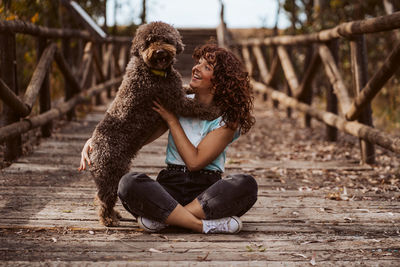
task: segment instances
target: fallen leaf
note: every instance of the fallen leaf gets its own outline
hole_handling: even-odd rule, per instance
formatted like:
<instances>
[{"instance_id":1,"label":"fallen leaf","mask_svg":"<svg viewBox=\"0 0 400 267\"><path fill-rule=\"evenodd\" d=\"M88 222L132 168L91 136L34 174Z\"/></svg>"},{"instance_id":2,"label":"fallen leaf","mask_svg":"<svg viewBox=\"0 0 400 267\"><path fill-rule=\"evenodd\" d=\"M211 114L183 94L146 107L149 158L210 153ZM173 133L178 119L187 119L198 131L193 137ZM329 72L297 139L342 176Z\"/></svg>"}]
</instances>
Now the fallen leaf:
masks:
<instances>
[{"instance_id":1,"label":"fallen leaf","mask_svg":"<svg viewBox=\"0 0 400 267\"><path fill-rule=\"evenodd\" d=\"M153 236L159 237L166 240L169 240L167 236L159 234L150 234Z\"/></svg>"},{"instance_id":2,"label":"fallen leaf","mask_svg":"<svg viewBox=\"0 0 400 267\"><path fill-rule=\"evenodd\" d=\"M251 246L247 245L246 248L248 252L254 252L253 248Z\"/></svg>"},{"instance_id":3,"label":"fallen leaf","mask_svg":"<svg viewBox=\"0 0 400 267\"><path fill-rule=\"evenodd\" d=\"M344 220L347 222L351 222L354 220L352 218L348 217L344 217Z\"/></svg>"},{"instance_id":4,"label":"fallen leaf","mask_svg":"<svg viewBox=\"0 0 400 267\"><path fill-rule=\"evenodd\" d=\"M159 253L164 253L162 251L152 248L149 249L150 252Z\"/></svg>"},{"instance_id":5,"label":"fallen leaf","mask_svg":"<svg viewBox=\"0 0 400 267\"><path fill-rule=\"evenodd\" d=\"M207 258L210 252L207 252L205 256L203 257L199 256L197 257L199 261L205 261Z\"/></svg>"},{"instance_id":6,"label":"fallen leaf","mask_svg":"<svg viewBox=\"0 0 400 267\"><path fill-rule=\"evenodd\" d=\"M316 260L315 259L316 255L314 252L310 261L310 264L314 266L315 264L316 266Z\"/></svg>"},{"instance_id":7,"label":"fallen leaf","mask_svg":"<svg viewBox=\"0 0 400 267\"><path fill-rule=\"evenodd\" d=\"M295 253L291 255L295 256L299 256L304 258L307 259L307 256L303 255L304 254Z\"/></svg>"}]
</instances>

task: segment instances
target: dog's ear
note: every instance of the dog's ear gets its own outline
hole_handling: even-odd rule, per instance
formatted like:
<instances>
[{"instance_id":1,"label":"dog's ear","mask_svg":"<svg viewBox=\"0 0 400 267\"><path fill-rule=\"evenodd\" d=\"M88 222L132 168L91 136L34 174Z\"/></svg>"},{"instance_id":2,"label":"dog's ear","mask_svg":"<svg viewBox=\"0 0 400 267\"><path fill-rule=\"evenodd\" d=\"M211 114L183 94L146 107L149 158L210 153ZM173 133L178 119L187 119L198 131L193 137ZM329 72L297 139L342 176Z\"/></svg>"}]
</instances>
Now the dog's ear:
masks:
<instances>
[{"instance_id":1,"label":"dog's ear","mask_svg":"<svg viewBox=\"0 0 400 267\"><path fill-rule=\"evenodd\" d=\"M141 42L138 37L137 39L137 34L133 39L131 48L130 52L131 57L132 56L135 56L137 57L141 54L139 54L141 46L142 46L142 42Z\"/></svg>"},{"instance_id":2,"label":"dog's ear","mask_svg":"<svg viewBox=\"0 0 400 267\"><path fill-rule=\"evenodd\" d=\"M182 53L184 49L184 45L182 41L181 40L180 38L178 41L177 39L176 50L176 54L178 54Z\"/></svg>"},{"instance_id":3,"label":"dog's ear","mask_svg":"<svg viewBox=\"0 0 400 267\"><path fill-rule=\"evenodd\" d=\"M143 24L136 29L134 37L132 41L132 47L131 45L130 55L133 56L140 56L140 52L143 48L145 45L145 41L146 37L148 34L149 25L147 24Z\"/></svg>"}]
</instances>

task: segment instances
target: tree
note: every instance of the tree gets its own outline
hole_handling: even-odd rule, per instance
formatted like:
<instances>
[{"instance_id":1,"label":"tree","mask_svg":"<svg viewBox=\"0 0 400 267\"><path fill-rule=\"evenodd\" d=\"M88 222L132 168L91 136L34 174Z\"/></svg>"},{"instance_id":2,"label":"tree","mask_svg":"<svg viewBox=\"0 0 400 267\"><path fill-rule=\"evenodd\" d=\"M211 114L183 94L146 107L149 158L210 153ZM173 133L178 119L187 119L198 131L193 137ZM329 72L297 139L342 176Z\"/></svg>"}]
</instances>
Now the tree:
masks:
<instances>
[{"instance_id":1,"label":"tree","mask_svg":"<svg viewBox=\"0 0 400 267\"><path fill-rule=\"evenodd\" d=\"M142 11L140 16L141 20L141 24L145 24L146 22L146 0L142 0Z\"/></svg>"}]
</instances>

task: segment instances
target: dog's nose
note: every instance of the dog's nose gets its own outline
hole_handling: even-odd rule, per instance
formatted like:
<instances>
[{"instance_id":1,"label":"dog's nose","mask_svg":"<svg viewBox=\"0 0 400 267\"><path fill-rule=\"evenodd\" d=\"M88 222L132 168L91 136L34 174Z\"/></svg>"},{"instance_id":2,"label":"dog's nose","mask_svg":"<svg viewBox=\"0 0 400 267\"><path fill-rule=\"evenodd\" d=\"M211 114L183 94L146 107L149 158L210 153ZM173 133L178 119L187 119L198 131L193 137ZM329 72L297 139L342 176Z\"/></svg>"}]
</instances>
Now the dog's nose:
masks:
<instances>
[{"instance_id":1,"label":"dog's nose","mask_svg":"<svg viewBox=\"0 0 400 267\"><path fill-rule=\"evenodd\" d=\"M156 51L156 55L159 56L166 56L166 54L167 54L165 50L161 49L157 50Z\"/></svg>"}]
</instances>

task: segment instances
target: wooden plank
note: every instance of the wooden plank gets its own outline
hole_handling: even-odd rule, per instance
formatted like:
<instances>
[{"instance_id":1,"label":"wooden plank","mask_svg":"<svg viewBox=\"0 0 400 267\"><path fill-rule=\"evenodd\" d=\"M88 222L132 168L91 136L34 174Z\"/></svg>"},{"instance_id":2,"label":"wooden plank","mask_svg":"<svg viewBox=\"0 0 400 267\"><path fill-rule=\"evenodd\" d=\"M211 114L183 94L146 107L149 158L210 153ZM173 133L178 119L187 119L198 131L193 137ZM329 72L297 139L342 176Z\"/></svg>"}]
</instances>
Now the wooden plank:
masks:
<instances>
[{"instance_id":1,"label":"wooden plank","mask_svg":"<svg viewBox=\"0 0 400 267\"><path fill-rule=\"evenodd\" d=\"M287 260L275 261L264 260L264 261L250 259L243 261L217 261L213 260L211 264L206 254L198 257L198 259L195 263L187 261L175 261L171 264L164 261L159 261L155 260L150 262L145 262L140 260L134 261L112 260L108 261L102 260L95 262L99 266L114 266L112 265L122 266L129 265L129 266L152 267L163 267L169 264L178 267L187 266L189 265L198 267L211 266L217 267L238 266L265 267L267 263L268 266L281 267L305 266L310 264L308 260L300 260L291 262ZM344 260L332 262L323 262L324 266L330 267L343 266L354 264L354 266L379 266L398 267L397 262L389 259L387 260L376 260L363 259L359 260L346 261ZM4 261L5 265L30 266L43 266L43 261ZM71 261L63 261L59 260L51 261L47 260L45 264L53 265L66 266L71 265ZM76 261L75 264L82 266L90 266L94 264L93 262L85 260L80 261ZM296 255L301 259L302 254Z\"/></svg>"},{"instance_id":2,"label":"wooden plank","mask_svg":"<svg viewBox=\"0 0 400 267\"><path fill-rule=\"evenodd\" d=\"M118 202L116 206L123 218L119 227L108 228L99 224L94 198L96 189L89 172L77 172L74 163L79 161L80 151L84 142L103 115L105 108L100 106L85 122L73 122L67 125L58 133L47 139L31 154L21 158L14 164L0 172L0 265L12 264L49 265L70 265L189 266L266 266L308 266L314 257L317 265L326 266L361 264L390 264L399 260L398 245L400 241L397 226L400 222L400 207L397 202L400 192L383 192L378 194L357 189L347 189L347 196L353 200L341 201L330 199L329 193L340 192L340 188L298 189L296 184L290 184L291 173L299 172L321 176L339 172L346 176L361 173L372 176L374 168L357 165L353 162L334 161L330 162L319 162L303 160L275 160L254 156L247 146L232 146L228 157L227 172L244 172L253 174L259 185L258 200L252 209L242 217L244 224L243 231L237 235L204 235L177 228L169 228L158 234L143 233L135 219ZM132 170L150 173L153 179L164 166L166 140L165 136L143 148L133 163Z\"/></svg>"},{"instance_id":3,"label":"wooden plank","mask_svg":"<svg viewBox=\"0 0 400 267\"><path fill-rule=\"evenodd\" d=\"M341 209L336 212L328 206L327 209L330 212L320 211L320 208L286 207L276 207L255 208L244 215L242 219L245 224L249 222L259 222L268 224L273 223L279 223L286 224L297 223L301 226L305 225L320 224L327 226L335 226L341 223L353 227L358 224L367 225L371 223L380 225L385 228L391 228L395 231L396 225L400 223L400 214L399 209L386 208L385 210L379 210L378 207L367 209ZM95 192L93 192L88 199L80 196L75 196L86 202L81 204L68 200L64 200L69 207L63 209L59 208L64 205L61 200L48 202L50 200L36 201L27 207L23 207L22 204L11 206L12 203L6 203L8 212L0 220L0 225L10 225L19 224L26 221L28 216L30 222L33 221L52 221L56 224L62 225L64 220L73 221L97 221L97 207L94 203ZM133 216L125 211L121 205L118 205L116 209L120 211L123 219L133 221ZM16 211L13 208L20 209ZM370 212L363 212L367 210Z\"/></svg>"},{"instance_id":4,"label":"wooden plank","mask_svg":"<svg viewBox=\"0 0 400 267\"><path fill-rule=\"evenodd\" d=\"M313 253L316 261L323 265L326 262L342 261L344 257L347 261L359 260L377 260L373 249L382 249L381 245L371 242L370 245L358 240L354 242L345 242L309 243L300 247L293 242L281 244L275 241L269 242L254 243L247 241L238 243L234 242L194 242L190 245L186 242L176 242L171 244L167 242L132 242L126 239L118 239L107 242L73 241L68 240L64 241L64 237L59 237L55 242L48 240L30 240L24 245L9 240L6 244L7 257L5 259L9 260L16 256L22 260L33 260L43 258L48 250L52 253L47 254L46 259L53 260L63 260L78 261L115 260L120 259L126 261L138 260L147 262L156 260L157 261L196 262L206 257L208 261L241 261L255 260L266 261L282 261L304 263L306 257L308 265ZM398 259L396 253L384 253L378 258L395 261ZM330 247L334 245L343 248L335 251L330 251ZM29 249L33 253L17 253ZM68 246L71 248L67 251L61 248ZM360 249L367 250L360 255ZM274 243L278 243L276 248L272 247ZM308 256L297 255L303 253Z\"/></svg>"}]
</instances>

